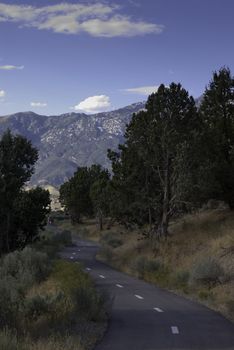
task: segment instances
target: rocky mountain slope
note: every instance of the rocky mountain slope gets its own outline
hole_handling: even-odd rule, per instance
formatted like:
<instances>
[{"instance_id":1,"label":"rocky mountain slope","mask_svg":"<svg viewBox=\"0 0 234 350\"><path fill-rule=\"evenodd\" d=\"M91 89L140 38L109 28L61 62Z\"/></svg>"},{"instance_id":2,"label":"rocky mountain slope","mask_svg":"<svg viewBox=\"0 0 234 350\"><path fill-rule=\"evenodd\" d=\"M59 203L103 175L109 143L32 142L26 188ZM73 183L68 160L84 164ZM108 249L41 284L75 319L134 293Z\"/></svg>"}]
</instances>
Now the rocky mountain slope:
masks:
<instances>
[{"instance_id":1,"label":"rocky mountain slope","mask_svg":"<svg viewBox=\"0 0 234 350\"><path fill-rule=\"evenodd\" d=\"M123 143L126 124L130 121L132 114L144 108L144 103L140 102L115 111L90 115L76 113L72 113L55 116L45 116L36 114L32 112L27 112L19 113L8 116L0 117L0 136L8 128L15 134L21 134L31 140L34 146L38 148L40 156L36 166L36 171L32 178L31 185L40 184L49 184L54 186L58 186L68 179L74 172L78 166L89 166L94 163L98 163L106 167L111 167L106 155L108 148L117 149L119 143Z\"/></svg>"}]
</instances>

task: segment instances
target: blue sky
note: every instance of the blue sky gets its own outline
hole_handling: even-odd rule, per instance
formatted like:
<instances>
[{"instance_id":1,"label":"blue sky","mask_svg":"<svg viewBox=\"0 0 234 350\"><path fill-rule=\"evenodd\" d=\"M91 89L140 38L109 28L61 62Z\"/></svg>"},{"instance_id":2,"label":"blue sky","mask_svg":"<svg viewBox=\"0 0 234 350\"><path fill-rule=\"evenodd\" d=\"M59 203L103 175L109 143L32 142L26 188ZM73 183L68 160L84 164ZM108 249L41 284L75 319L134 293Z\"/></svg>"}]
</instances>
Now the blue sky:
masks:
<instances>
[{"instance_id":1,"label":"blue sky","mask_svg":"<svg viewBox=\"0 0 234 350\"><path fill-rule=\"evenodd\" d=\"M90 113L113 109L146 99L148 94L162 83L168 85L171 81L179 82L195 97L200 96L211 78L213 71L227 65L234 74L234 0L144 0L90 1L22 0L0 1L0 32L1 36L0 57L0 115L31 110L37 113L50 115L78 111Z\"/></svg>"}]
</instances>

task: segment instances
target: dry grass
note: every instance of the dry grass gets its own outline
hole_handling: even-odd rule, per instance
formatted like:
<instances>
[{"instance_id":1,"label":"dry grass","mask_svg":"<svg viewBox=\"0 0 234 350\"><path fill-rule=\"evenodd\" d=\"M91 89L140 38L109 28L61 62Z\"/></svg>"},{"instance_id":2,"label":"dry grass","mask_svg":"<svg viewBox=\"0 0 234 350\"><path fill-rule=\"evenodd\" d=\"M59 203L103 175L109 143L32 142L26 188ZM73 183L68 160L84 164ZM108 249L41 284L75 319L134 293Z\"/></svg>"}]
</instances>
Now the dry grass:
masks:
<instances>
[{"instance_id":1,"label":"dry grass","mask_svg":"<svg viewBox=\"0 0 234 350\"><path fill-rule=\"evenodd\" d=\"M81 343L79 338L75 336L64 336L66 337L57 336L52 337L49 339L34 341L27 339L23 341L19 340L19 339L14 331L10 331L10 330L6 328L0 331L0 342L1 350L65 350L63 349L70 350L85 350Z\"/></svg>"},{"instance_id":2,"label":"dry grass","mask_svg":"<svg viewBox=\"0 0 234 350\"><path fill-rule=\"evenodd\" d=\"M139 257L144 257L148 262L155 261L160 262L162 269L161 271L144 271L143 278L149 281L179 292L188 294L192 297L221 312L234 321L234 213L227 210L211 210L209 211L201 212L191 215L187 215L180 219L170 224L170 236L167 240L154 243L154 249L152 249L152 242L146 240L136 231L127 231L117 225L101 233L97 229L95 222L91 221L86 225L81 225L85 236L90 239L99 240L104 246L99 255L98 258L125 272L139 276L138 272L132 268ZM214 283L214 285L199 285L191 287L189 283L189 278L195 266L201 262L206 257L210 257L219 265L224 272L220 279L219 283ZM103 242L103 238L108 232L117 238L121 237L123 243L121 246L114 248L107 244L107 242ZM74 228L79 233L81 226ZM150 266L150 263L145 265Z\"/></svg>"}]
</instances>

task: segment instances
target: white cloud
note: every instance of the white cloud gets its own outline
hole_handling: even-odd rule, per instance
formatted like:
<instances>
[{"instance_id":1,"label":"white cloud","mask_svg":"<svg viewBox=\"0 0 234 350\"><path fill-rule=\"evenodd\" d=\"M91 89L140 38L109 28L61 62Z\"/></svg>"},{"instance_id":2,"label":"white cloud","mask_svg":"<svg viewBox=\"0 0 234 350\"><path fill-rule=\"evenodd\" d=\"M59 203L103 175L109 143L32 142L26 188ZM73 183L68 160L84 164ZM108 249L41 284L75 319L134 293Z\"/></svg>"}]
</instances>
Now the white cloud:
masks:
<instances>
[{"instance_id":1,"label":"white cloud","mask_svg":"<svg viewBox=\"0 0 234 350\"><path fill-rule=\"evenodd\" d=\"M47 103L41 102L32 102L30 103L31 107L39 107L40 108L47 107Z\"/></svg>"},{"instance_id":2,"label":"white cloud","mask_svg":"<svg viewBox=\"0 0 234 350\"><path fill-rule=\"evenodd\" d=\"M4 99L4 98L6 94L6 92L5 91L0 89L0 99Z\"/></svg>"},{"instance_id":3,"label":"white cloud","mask_svg":"<svg viewBox=\"0 0 234 350\"><path fill-rule=\"evenodd\" d=\"M24 69L24 66L7 65L2 65L4 66L0 66L0 70L20 70Z\"/></svg>"},{"instance_id":4,"label":"white cloud","mask_svg":"<svg viewBox=\"0 0 234 350\"><path fill-rule=\"evenodd\" d=\"M133 22L129 17L121 16L116 16L104 21L100 19L93 19L83 22L80 26L83 30L93 36L112 37L118 37L122 36L129 37L153 33L157 33L158 34L162 32L163 28L162 26L144 22Z\"/></svg>"},{"instance_id":5,"label":"white cloud","mask_svg":"<svg viewBox=\"0 0 234 350\"><path fill-rule=\"evenodd\" d=\"M79 34L83 32L87 33L92 36L99 37L129 37L147 34L159 34L163 31L164 26L153 23L142 21L133 20L131 17L122 15L118 13L120 7L116 5L110 5L102 3L98 3L90 5L84 4L74 4L64 3L55 5L40 7L21 5L12 5L0 3L0 21L16 22L23 26L36 28L40 30L50 30L57 33L70 34Z\"/></svg>"},{"instance_id":6,"label":"white cloud","mask_svg":"<svg viewBox=\"0 0 234 350\"><path fill-rule=\"evenodd\" d=\"M147 96L153 93L153 92L157 92L158 88L158 86L144 86L140 87L134 88L123 89L122 91L135 94L143 95Z\"/></svg>"},{"instance_id":7,"label":"white cloud","mask_svg":"<svg viewBox=\"0 0 234 350\"><path fill-rule=\"evenodd\" d=\"M80 103L70 109L74 109L76 111L81 111L87 113L96 113L106 111L111 108L110 98L108 96L104 95L96 95L98 96L93 96L89 97L82 101Z\"/></svg>"}]
</instances>

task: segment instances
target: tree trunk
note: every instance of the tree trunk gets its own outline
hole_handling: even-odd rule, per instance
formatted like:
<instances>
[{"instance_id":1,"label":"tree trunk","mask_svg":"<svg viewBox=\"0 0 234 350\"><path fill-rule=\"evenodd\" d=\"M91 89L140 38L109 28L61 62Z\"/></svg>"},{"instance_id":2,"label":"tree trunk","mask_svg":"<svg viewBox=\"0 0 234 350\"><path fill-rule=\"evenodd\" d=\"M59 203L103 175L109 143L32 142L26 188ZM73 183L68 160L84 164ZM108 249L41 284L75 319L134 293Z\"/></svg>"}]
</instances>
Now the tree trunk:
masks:
<instances>
[{"instance_id":1,"label":"tree trunk","mask_svg":"<svg viewBox=\"0 0 234 350\"><path fill-rule=\"evenodd\" d=\"M103 216L102 211L100 208L98 212L99 226L99 230L102 231L103 229Z\"/></svg>"},{"instance_id":2,"label":"tree trunk","mask_svg":"<svg viewBox=\"0 0 234 350\"><path fill-rule=\"evenodd\" d=\"M234 208L234 196L232 191L231 191L229 196L228 199L228 203L230 210L232 210L233 212Z\"/></svg>"},{"instance_id":3,"label":"tree trunk","mask_svg":"<svg viewBox=\"0 0 234 350\"><path fill-rule=\"evenodd\" d=\"M152 227L152 216L151 209L149 206L148 211L148 216L149 228L151 231Z\"/></svg>"},{"instance_id":4,"label":"tree trunk","mask_svg":"<svg viewBox=\"0 0 234 350\"><path fill-rule=\"evenodd\" d=\"M162 237L167 237L168 233L169 218L170 206L170 160L168 155L167 155L165 167L164 186L163 200L162 213L162 217L159 229L159 235Z\"/></svg>"},{"instance_id":5,"label":"tree trunk","mask_svg":"<svg viewBox=\"0 0 234 350\"><path fill-rule=\"evenodd\" d=\"M9 238L10 234L11 218L11 214L9 209L7 213L7 218L6 233L6 249L9 254L10 250L10 246L9 242L10 236Z\"/></svg>"}]
</instances>

